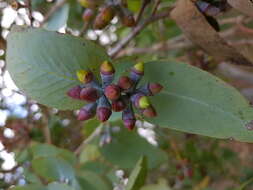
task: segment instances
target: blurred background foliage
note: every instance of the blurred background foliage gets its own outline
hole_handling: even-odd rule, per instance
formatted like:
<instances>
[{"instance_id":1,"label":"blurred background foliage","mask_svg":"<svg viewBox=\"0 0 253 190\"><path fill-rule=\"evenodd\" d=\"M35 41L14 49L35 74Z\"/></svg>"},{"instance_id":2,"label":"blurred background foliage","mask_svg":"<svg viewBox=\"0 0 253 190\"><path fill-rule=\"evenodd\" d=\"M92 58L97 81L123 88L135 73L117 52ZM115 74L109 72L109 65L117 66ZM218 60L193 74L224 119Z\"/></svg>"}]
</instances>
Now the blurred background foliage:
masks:
<instances>
[{"instance_id":1,"label":"blurred background foliage","mask_svg":"<svg viewBox=\"0 0 253 190\"><path fill-rule=\"evenodd\" d=\"M139 189L144 190L214 190L219 189L226 190L253 189L251 182L253 178L253 160L252 155L253 145L229 140L218 140L205 137L181 133L151 125L151 124L139 120L135 131L129 132L121 126L122 124L116 116L103 126L96 119L85 122L77 122L75 112L52 109L36 103L24 95L13 83L6 68L5 61L6 37L12 25L30 25L86 38L104 46L109 52L120 40L125 38L133 29L122 25L118 16L114 17L110 24L102 30L94 30L91 24L84 22L82 16L85 9L75 0L49 0L15 1L0 1L1 34L0 43L0 136L0 160L1 164L0 179L0 189L33 190L47 189L86 190L135 190ZM253 99L253 86L252 69L239 66L224 64L220 65L209 55L186 39L174 21L166 17L148 25L117 54L115 61L124 60L139 60L146 61L171 58L172 57L200 68L216 75L237 88L251 103ZM244 48L248 58L252 60L253 36L253 25L252 18L245 16L230 7L216 17L221 29L221 35L239 49ZM143 14L142 19L148 18L158 2L158 11L162 11L174 6L175 0L163 0L159 1L150 1ZM128 8L136 18L140 10L143 2L139 0L127 0Z\"/></svg>"}]
</instances>

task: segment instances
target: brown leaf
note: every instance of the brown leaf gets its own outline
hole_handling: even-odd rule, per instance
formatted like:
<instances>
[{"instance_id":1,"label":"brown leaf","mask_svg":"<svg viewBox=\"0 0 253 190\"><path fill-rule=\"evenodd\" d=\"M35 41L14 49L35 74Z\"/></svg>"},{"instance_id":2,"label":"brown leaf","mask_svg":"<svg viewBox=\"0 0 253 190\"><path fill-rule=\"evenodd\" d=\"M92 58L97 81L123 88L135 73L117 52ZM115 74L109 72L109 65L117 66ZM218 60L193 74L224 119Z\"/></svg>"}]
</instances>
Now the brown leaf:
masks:
<instances>
[{"instance_id":1,"label":"brown leaf","mask_svg":"<svg viewBox=\"0 0 253 190\"><path fill-rule=\"evenodd\" d=\"M233 47L231 46L222 38L219 35L215 30L208 22L204 16L197 8L191 0L178 0L177 5L171 13L171 17L183 31L187 38L199 46L203 49L209 54L213 56L217 61L229 61L232 63L236 64L253 66L253 64Z\"/></svg>"},{"instance_id":2,"label":"brown leaf","mask_svg":"<svg viewBox=\"0 0 253 190\"><path fill-rule=\"evenodd\" d=\"M253 1L249 0L228 0L228 3L234 8L238 10L244 14L249 16L253 17Z\"/></svg>"}]
</instances>

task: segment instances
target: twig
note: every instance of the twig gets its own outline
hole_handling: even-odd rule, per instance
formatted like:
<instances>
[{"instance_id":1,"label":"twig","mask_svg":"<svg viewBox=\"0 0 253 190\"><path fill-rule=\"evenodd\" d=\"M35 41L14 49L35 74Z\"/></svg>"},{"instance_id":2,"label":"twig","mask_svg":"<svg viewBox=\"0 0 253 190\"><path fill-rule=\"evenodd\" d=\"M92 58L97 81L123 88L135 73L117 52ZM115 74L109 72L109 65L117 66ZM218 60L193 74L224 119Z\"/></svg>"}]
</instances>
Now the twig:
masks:
<instances>
[{"instance_id":1,"label":"twig","mask_svg":"<svg viewBox=\"0 0 253 190\"><path fill-rule=\"evenodd\" d=\"M151 23L164 18L168 17L172 8L169 8L169 9L160 13L155 15L148 18L143 22L138 25L124 38L116 44L116 46L109 51L109 55L113 58L115 58L120 51L135 37L148 25Z\"/></svg>"},{"instance_id":2,"label":"twig","mask_svg":"<svg viewBox=\"0 0 253 190\"><path fill-rule=\"evenodd\" d=\"M66 3L66 0L59 0L61 1L57 1L57 2L48 12L45 16L43 21L42 21L41 25L44 25L54 13Z\"/></svg>"},{"instance_id":3,"label":"twig","mask_svg":"<svg viewBox=\"0 0 253 190\"><path fill-rule=\"evenodd\" d=\"M150 2L150 0L143 0L141 9L140 10L136 19L136 23L137 25L140 21L145 9Z\"/></svg>"},{"instance_id":4,"label":"twig","mask_svg":"<svg viewBox=\"0 0 253 190\"><path fill-rule=\"evenodd\" d=\"M90 22L85 22L81 30L80 31L80 35L79 36L83 37L88 29L90 24Z\"/></svg>"},{"instance_id":5,"label":"twig","mask_svg":"<svg viewBox=\"0 0 253 190\"><path fill-rule=\"evenodd\" d=\"M45 137L45 142L49 144L52 144L51 135L50 130L48 124L48 120L44 118L42 129L44 137Z\"/></svg>"},{"instance_id":6,"label":"twig","mask_svg":"<svg viewBox=\"0 0 253 190\"><path fill-rule=\"evenodd\" d=\"M49 114L48 108L44 107L46 106L41 105L40 107L42 111L42 112L44 115L44 117L42 117L42 130L45 140L46 143L51 144L52 144L51 135L51 134L48 124L48 119L50 116L50 112Z\"/></svg>"},{"instance_id":7,"label":"twig","mask_svg":"<svg viewBox=\"0 0 253 190\"><path fill-rule=\"evenodd\" d=\"M32 26L33 19L32 14L32 9L31 0L27 0L27 6L29 14L29 18Z\"/></svg>"},{"instance_id":8,"label":"twig","mask_svg":"<svg viewBox=\"0 0 253 190\"><path fill-rule=\"evenodd\" d=\"M103 127L102 123L101 125L97 127L95 131L86 139L82 142L80 146L75 150L75 155L79 155L85 146L91 142L91 141L101 133Z\"/></svg>"},{"instance_id":9,"label":"twig","mask_svg":"<svg viewBox=\"0 0 253 190\"><path fill-rule=\"evenodd\" d=\"M156 0L153 10L151 15L155 15L157 11L158 7L161 2L161 0Z\"/></svg>"}]
</instances>

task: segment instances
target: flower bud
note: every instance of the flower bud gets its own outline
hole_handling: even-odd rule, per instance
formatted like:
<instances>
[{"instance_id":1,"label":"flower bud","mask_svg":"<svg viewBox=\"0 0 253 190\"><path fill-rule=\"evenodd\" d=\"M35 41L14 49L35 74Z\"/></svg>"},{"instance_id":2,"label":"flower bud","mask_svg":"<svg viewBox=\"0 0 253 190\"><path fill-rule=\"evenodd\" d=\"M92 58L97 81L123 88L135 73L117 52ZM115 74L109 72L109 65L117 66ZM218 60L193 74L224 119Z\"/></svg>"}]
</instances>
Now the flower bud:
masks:
<instances>
[{"instance_id":1,"label":"flower bud","mask_svg":"<svg viewBox=\"0 0 253 190\"><path fill-rule=\"evenodd\" d=\"M111 109L111 105L110 104L105 96L101 96L103 97L100 97L97 109L97 116L98 120L102 121L103 122L107 121L110 117L112 113Z\"/></svg>"},{"instance_id":2,"label":"flower bud","mask_svg":"<svg viewBox=\"0 0 253 190\"><path fill-rule=\"evenodd\" d=\"M134 95L131 97L131 100L136 108L145 109L147 108L151 105L147 97L148 96L146 96L141 93L138 93Z\"/></svg>"},{"instance_id":3,"label":"flower bud","mask_svg":"<svg viewBox=\"0 0 253 190\"><path fill-rule=\"evenodd\" d=\"M118 85L121 89L126 90L130 89L133 85L133 81L128 77L126 76L122 76L119 78Z\"/></svg>"},{"instance_id":4,"label":"flower bud","mask_svg":"<svg viewBox=\"0 0 253 190\"><path fill-rule=\"evenodd\" d=\"M122 18L122 23L123 25L128 27L132 27L136 26L136 22L134 16L131 14L127 15L123 15L125 16Z\"/></svg>"},{"instance_id":5,"label":"flower bud","mask_svg":"<svg viewBox=\"0 0 253 190\"><path fill-rule=\"evenodd\" d=\"M163 88L163 86L158 83L149 83L147 84L146 84L138 89L138 91L139 91L147 96L152 96L160 92Z\"/></svg>"},{"instance_id":6,"label":"flower bud","mask_svg":"<svg viewBox=\"0 0 253 190\"><path fill-rule=\"evenodd\" d=\"M85 84L90 83L94 78L93 73L89 71L83 70L78 70L77 73L76 73L79 80L81 82Z\"/></svg>"},{"instance_id":7,"label":"flower bud","mask_svg":"<svg viewBox=\"0 0 253 190\"><path fill-rule=\"evenodd\" d=\"M111 100L116 100L120 97L121 93L121 89L116 85L114 84L110 84L112 85L109 85L106 87L104 92L106 97Z\"/></svg>"},{"instance_id":8,"label":"flower bud","mask_svg":"<svg viewBox=\"0 0 253 190\"><path fill-rule=\"evenodd\" d=\"M125 109L122 114L122 119L125 127L129 129L129 130L133 130L135 126L136 120L134 113L131 107L129 107Z\"/></svg>"},{"instance_id":9,"label":"flower bud","mask_svg":"<svg viewBox=\"0 0 253 190\"><path fill-rule=\"evenodd\" d=\"M106 27L114 17L115 15L115 11L113 7L113 6L108 5L110 6L106 6L102 8L100 12L95 19L94 24L94 29L100 29L100 30Z\"/></svg>"},{"instance_id":10,"label":"flower bud","mask_svg":"<svg viewBox=\"0 0 253 190\"><path fill-rule=\"evenodd\" d=\"M68 96L74 99L80 99L80 94L82 89L79 85L77 86L76 86L70 89L67 93Z\"/></svg>"},{"instance_id":11,"label":"flower bud","mask_svg":"<svg viewBox=\"0 0 253 190\"><path fill-rule=\"evenodd\" d=\"M88 9L84 9L86 10L84 11L82 16L83 20L83 21L88 22L90 22L94 16L94 10L87 8Z\"/></svg>"},{"instance_id":12,"label":"flower bud","mask_svg":"<svg viewBox=\"0 0 253 190\"><path fill-rule=\"evenodd\" d=\"M197 8L203 13L207 16L216 16L220 13L222 12L222 8L218 7L215 6L207 2L201 1L197 1L196 4Z\"/></svg>"},{"instance_id":13,"label":"flower bud","mask_svg":"<svg viewBox=\"0 0 253 190\"><path fill-rule=\"evenodd\" d=\"M153 118L151 117L156 117L157 115L157 113L154 107L153 106L149 106L148 108L142 110L142 114L146 117Z\"/></svg>"},{"instance_id":14,"label":"flower bud","mask_svg":"<svg viewBox=\"0 0 253 190\"><path fill-rule=\"evenodd\" d=\"M150 91L153 95L159 93L163 88L163 86L158 83L149 83L149 89Z\"/></svg>"},{"instance_id":15,"label":"flower bud","mask_svg":"<svg viewBox=\"0 0 253 190\"><path fill-rule=\"evenodd\" d=\"M138 83L141 78L144 74L144 64L141 62L138 63L132 67L130 74L130 76L131 80L132 80L136 83Z\"/></svg>"},{"instance_id":16,"label":"flower bud","mask_svg":"<svg viewBox=\"0 0 253 190\"><path fill-rule=\"evenodd\" d=\"M119 112L125 109L126 107L126 102L122 99L121 98L112 102L112 110L116 112Z\"/></svg>"},{"instance_id":17,"label":"flower bud","mask_svg":"<svg viewBox=\"0 0 253 190\"><path fill-rule=\"evenodd\" d=\"M112 82L114 79L114 75L115 71L113 66L109 61L105 61L101 64L100 69L100 73L103 85L103 86L107 86L112 83Z\"/></svg>"},{"instance_id":18,"label":"flower bud","mask_svg":"<svg viewBox=\"0 0 253 190\"><path fill-rule=\"evenodd\" d=\"M88 102L94 102L101 96L101 92L95 88L91 87L86 87L82 89L80 95L80 99L83 100L87 101Z\"/></svg>"},{"instance_id":19,"label":"flower bud","mask_svg":"<svg viewBox=\"0 0 253 190\"><path fill-rule=\"evenodd\" d=\"M77 119L81 121L87 120L93 118L95 116L97 105L97 103L91 103L86 105L81 109L80 110L78 114L78 118Z\"/></svg>"}]
</instances>

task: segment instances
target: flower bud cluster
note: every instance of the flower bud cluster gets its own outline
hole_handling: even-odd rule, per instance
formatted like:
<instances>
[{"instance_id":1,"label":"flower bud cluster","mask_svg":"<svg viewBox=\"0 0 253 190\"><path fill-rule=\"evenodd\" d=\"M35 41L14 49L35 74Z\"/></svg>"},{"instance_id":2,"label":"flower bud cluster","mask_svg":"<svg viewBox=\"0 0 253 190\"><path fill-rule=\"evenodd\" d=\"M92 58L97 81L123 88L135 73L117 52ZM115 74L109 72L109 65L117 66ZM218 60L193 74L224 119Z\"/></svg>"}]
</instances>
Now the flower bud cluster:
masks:
<instances>
[{"instance_id":1,"label":"flower bud cluster","mask_svg":"<svg viewBox=\"0 0 253 190\"><path fill-rule=\"evenodd\" d=\"M135 65L131 68L129 76L121 76L117 82L118 83L113 83L114 80L115 70L112 64L108 61L104 61L100 67L100 71L101 83L96 79L92 72L84 70L79 70L77 73L77 77L82 84L74 87L70 89L67 93L67 95L74 99L83 100L89 103L80 109L78 116L78 120L87 120L92 118L96 115L98 119L102 122L106 121L111 117L112 111L117 112L122 112L122 119L124 124L127 128L131 130L135 127L136 119L133 108L134 107L140 111L144 116L149 117L155 117L157 114L155 109L148 99L148 96L152 96L160 92L163 88L160 84L156 83L148 83L138 87L139 82L144 74L144 64L140 62Z\"/></svg>"},{"instance_id":2,"label":"flower bud cluster","mask_svg":"<svg viewBox=\"0 0 253 190\"><path fill-rule=\"evenodd\" d=\"M136 22L134 16L130 10L128 9L126 4L122 2L118 1L118 2L109 1L105 2L102 0L79 0L79 2L82 6L86 8L83 13L83 20L86 22L93 22L93 28L101 30L102 29L109 25L112 19L117 15L119 16L123 25L128 27L132 27L136 25Z\"/></svg>"}]
</instances>

